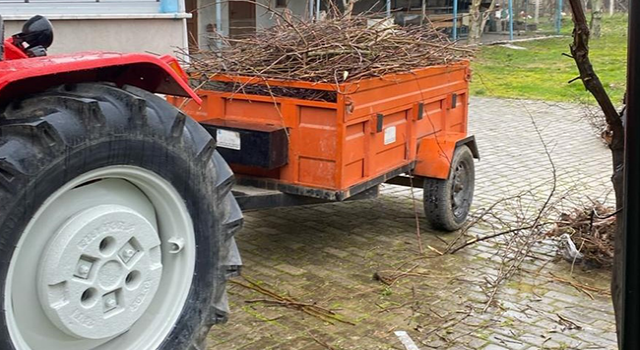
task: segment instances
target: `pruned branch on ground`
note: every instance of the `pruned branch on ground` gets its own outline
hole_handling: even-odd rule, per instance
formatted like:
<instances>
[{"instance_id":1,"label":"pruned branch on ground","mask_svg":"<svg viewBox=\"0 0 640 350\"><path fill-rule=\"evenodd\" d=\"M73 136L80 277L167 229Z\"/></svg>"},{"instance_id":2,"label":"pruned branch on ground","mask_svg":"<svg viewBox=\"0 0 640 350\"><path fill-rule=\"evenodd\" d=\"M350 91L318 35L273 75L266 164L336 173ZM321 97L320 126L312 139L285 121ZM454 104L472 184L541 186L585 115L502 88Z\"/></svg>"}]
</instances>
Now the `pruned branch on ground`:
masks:
<instances>
[{"instance_id":1,"label":"pruned branch on ground","mask_svg":"<svg viewBox=\"0 0 640 350\"><path fill-rule=\"evenodd\" d=\"M355 324L344 319L333 311L326 308L322 307L315 303L306 303L295 300L295 298L286 295L282 295L270 289L251 280L245 276L243 278L245 282L234 280L230 280L230 283L255 291L270 298L271 299L259 299L247 300L246 302L251 304L258 303L269 306L280 306L301 311L301 312L320 319L331 324L338 322L345 324L353 325Z\"/></svg>"},{"instance_id":2,"label":"pruned branch on ground","mask_svg":"<svg viewBox=\"0 0 640 350\"><path fill-rule=\"evenodd\" d=\"M459 275L453 275L443 274L430 270L419 268L419 265L415 265L408 269L403 271L393 270L383 270L375 272L372 279L379 281L384 284L390 286L394 285L397 282L402 279L410 277L432 278L443 279L451 279L461 276Z\"/></svg>"},{"instance_id":3,"label":"pruned branch on ground","mask_svg":"<svg viewBox=\"0 0 640 350\"><path fill-rule=\"evenodd\" d=\"M500 266L497 276L487 277L488 286L487 291L488 299L483 311L485 311L493 304L495 296L501 286L518 272L523 262L531 256L532 248L543 240L551 222L549 218L555 214L558 203L564 197L556 198L558 176L556 167L552 157L550 149L544 139L537 123L531 112L525 105L521 106L529 116L534 131L538 137L549 164L551 172L550 187L547 194L541 204L532 207L530 203L538 203L532 190L524 191L517 195L498 202L490 207L490 210L481 212L481 219L472 220L473 225L480 221L494 225L494 233L465 240L461 243L449 245L447 252L452 254L472 245L491 240L501 239L503 243L497 246L496 256L500 259ZM466 233L470 227L466 227L462 234ZM453 242L460 242L459 238Z\"/></svg>"},{"instance_id":4,"label":"pruned branch on ground","mask_svg":"<svg viewBox=\"0 0 640 350\"><path fill-rule=\"evenodd\" d=\"M570 260L571 253L567 250L573 251L579 253L579 258L576 262L588 267L601 268L609 268L613 265L614 251L614 245L616 225L616 211L612 208L607 207L600 203L594 201L593 205L582 208L574 208L562 214L548 234L553 237L561 237L562 249L566 251L566 260Z\"/></svg>"}]
</instances>

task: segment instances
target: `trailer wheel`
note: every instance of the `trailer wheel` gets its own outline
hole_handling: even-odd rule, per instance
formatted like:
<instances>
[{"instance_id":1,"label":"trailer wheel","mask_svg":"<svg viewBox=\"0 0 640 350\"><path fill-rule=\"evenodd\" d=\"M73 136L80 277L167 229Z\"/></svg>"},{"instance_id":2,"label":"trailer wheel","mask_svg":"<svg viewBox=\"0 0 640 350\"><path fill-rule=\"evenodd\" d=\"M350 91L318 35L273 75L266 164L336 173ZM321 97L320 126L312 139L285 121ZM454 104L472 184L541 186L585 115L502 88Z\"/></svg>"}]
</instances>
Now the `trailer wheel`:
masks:
<instances>
[{"instance_id":1,"label":"trailer wheel","mask_svg":"<svg viewBox=\"0 0 640 350\"><path fill-rule=\"evenodd\" d=\"M210 136L201 126L155 95L133 87L118 88L107 84L80 84L53 89L0 107L0 349L29 350L170 350L203 349L208 330L215 323L224 321L228 310L225 292L225 279L239 271L240 259L233 235L242 224L242 215L231 193L232 173L218 153Z\"/></svg>"},{"instance_id":2,"label":"trailer wheel","mask_svg":"<svg viewBox=\"0 0 640 350\"><path fill-rule=\"evenodd\" d=\"M445 180L432 178L424 178L424 209L427 222L431 228L449 231L453 231L461 228L465 222L470 210L473 197L475 175L473 154L467 146L461 146L456 149L451 164L451 169L449 178Z\"/></svg>"}]
</instances>

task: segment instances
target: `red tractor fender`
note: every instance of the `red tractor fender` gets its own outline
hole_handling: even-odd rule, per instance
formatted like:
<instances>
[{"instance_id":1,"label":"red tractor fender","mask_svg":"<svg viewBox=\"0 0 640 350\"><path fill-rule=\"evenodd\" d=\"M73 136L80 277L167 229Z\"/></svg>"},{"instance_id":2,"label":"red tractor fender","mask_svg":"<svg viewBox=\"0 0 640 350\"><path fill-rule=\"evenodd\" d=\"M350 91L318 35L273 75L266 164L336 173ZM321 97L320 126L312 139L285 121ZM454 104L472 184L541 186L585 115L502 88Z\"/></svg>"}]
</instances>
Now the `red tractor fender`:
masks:
<instances>
[{"instance_id":1,"label":"red tractor fender","mask_svg":"<svg viewBox=\"0 0 640 350\"><path fill-rule=\"evenodd\" d=\"M168 55L159 57L148 54L128 54L105 52L87 52L81 53L43 57L0 61L0 105L5 103L21 96L42 91L58 85L91 82L112 82L119 86L130 85L155 93L188 97L193 99L198 103L202 103L200 99L188 84L188 77L174 57Z\"/></svg>"},{"instance_id":2,"label":"red tractor fender","mask_svg":"<svg viewBox=\"0 0 640 350\"><path fill-rule=\"evenodd\" d=\"M13 38L10 38L5 41L4 45L4 59L9 60L21 59L25 59L28 58L27 54L26 54L15 45L13 41ZM1 60L3 57L0 57Z\"/></svg>"}]
</instances>

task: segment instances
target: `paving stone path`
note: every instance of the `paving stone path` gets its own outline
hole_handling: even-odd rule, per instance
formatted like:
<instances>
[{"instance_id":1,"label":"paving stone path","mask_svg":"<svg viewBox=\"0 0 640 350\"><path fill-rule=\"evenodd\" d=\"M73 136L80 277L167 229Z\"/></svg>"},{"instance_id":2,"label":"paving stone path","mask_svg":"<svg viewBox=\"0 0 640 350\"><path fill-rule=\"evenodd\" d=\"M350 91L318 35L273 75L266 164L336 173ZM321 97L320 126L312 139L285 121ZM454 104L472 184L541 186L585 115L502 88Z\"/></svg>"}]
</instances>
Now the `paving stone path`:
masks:
<instances>
[{"instance_id":1,"label":"paving stone path","mask_svg":"<svg viewBox=\"0 0 640 350\"><path fill-rule=\"evenodd\" d=\"M246 226L238 237L245 264L243 276L262 287L300 303L313 304L336 313L335 319L321 319L299 310L293 305L275 305L267 301L273 299L245 286L250 283L238 277L228 290L232 312L229 323L214 328L209 336L209 349L283 349L287 350L358 349L407 349L394 332L405 331L419 349L616 349L612 306L607 294L609 279L606 271L586 270L555 259L552 242L541 243L522 265L523 271L504 283L492 299L489 281L499 275L500 259L496 252L501 242L486 241L451 255L440 256L433 251L443 249L456 235L421 230L428 257L419 260L412 191L404 187L385 185L379 198L365 201L269 210L246 214ZM609 181L610 163L608 151L596 137L576 106L539 102L473 98L471 102L470 133L476 134L482 158L477 164L475 209L480 210L507 196L530 190L536 198L532 203L541 203L551 187L551 167L531 120L532 115L549 150L556 168L558 193L575 195L579 197L613 201ZM582 291L555 279L550 275L593 287L596 291ZM400 277L390 287L373 278L376 273L382 276ZM421 217L421 190L413 190ZM490 233L479 226L474 234Z\"/></svg>"}]
</instances>

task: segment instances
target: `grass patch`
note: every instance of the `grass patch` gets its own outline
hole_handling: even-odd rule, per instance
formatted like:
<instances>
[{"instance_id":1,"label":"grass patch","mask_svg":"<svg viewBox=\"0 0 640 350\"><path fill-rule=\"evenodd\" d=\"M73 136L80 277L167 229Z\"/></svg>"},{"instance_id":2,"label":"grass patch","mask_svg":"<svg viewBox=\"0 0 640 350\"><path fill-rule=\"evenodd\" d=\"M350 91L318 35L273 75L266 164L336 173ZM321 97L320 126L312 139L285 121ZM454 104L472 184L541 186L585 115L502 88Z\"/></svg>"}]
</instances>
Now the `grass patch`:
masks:
<instances>
[{"instance_id":1,"label":"grass patch","mask_svg":"<svg viewBox=\"0 0 640 350\"><path fill-rule=\"evenodd\" d=\"M483 46L472 64L474 78L470 88L472 95L524 99L531 99L555 101L584 101L591 103L596 103L579 80L570 84L566 83L579 75L573 59L561 55L569 52L569 45L572 41L571 36L564 38L556 38L515 44L527 50L516 50L498 46ZM602 37L590 41L590 57L595 70L615 105L620 105L625 90L626 80L627 40L627 26L628 16L620 14L612 17L604 16L602 26ZM570 35L572 23L565 21L562 34Z\"/></svg>"}]
</instances>

